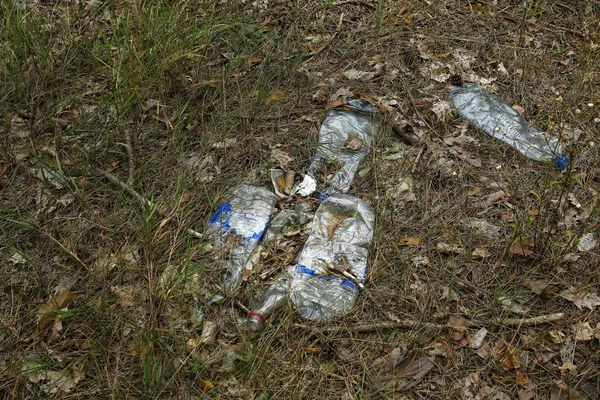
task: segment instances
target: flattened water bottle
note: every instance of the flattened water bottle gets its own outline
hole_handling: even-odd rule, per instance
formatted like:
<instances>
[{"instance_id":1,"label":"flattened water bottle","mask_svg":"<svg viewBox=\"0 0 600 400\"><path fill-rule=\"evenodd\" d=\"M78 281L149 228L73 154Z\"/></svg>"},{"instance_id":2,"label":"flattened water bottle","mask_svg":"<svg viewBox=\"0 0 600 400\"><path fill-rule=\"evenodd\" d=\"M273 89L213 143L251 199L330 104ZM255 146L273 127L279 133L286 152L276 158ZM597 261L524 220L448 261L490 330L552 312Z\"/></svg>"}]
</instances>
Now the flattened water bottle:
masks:
<instances>
[{"instance_id":1,"label":"flattened water bottle","mask_svg":"<svg viewBox=\"0 0 600 400\"><path fill-rule=\"evenodd\" d=\"M541 131L520 116L518 112L504 102L497 96L489 94L477 85L464 84L463 86L452 89L450 93L450 98L460 115L475 126L481 129L487 134L507 144L529 158L539 161L550 161L561 170L567 169L568 161L567 156L563 154L563 149L557 138Z\"/></svg>"},{"instance_id":2,"label":"flattened water bottle","mask_svg":"<svg viewBox=\"0 0 600 400\"><path fill-rule=\"evenodd\" d=\"M224 289L229 294L239 287L242 281L244 268L257 247L271 217L276 200L276 195L264 188L245 185L234 187L228 194L226 202L222 203L210 219L208 233L213 236L213 245L221 251L224 262Z\"/></svg>"}]
</instances>

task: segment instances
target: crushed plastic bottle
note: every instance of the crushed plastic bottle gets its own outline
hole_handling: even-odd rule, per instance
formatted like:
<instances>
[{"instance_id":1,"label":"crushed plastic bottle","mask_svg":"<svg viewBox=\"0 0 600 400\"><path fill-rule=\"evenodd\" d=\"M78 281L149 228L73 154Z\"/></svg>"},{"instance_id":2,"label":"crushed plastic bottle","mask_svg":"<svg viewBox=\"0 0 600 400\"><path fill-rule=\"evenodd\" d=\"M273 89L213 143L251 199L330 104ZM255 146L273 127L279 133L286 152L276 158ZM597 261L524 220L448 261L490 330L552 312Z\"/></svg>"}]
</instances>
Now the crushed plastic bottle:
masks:
<instances>
[{"instance_id":1,"label":"crushed plastic bottle","mask_svg":"<svg viewBox=\"0 0 600 400\"><path fill-rule=\"evenodd\" d=\"M227 201L220 206L210 219L208 233L213 236L214 246L223 253L224 266L225 270L224 279L224 289L228 294L238 288L242 281L244 268L257 247L271 217L276 200L276 195L264 188L242 185L232 189L227 197Z\"/></svg>"},{"instance_id":2,"label":"crushed plastic bottle","mask_svg":"<svg viewBox=\"0 0 600 400\"><path fill-rule=\"evenodd\" d=\"M552 161L559 169L564 170L568 164L568 158L563 154L563 150L557 138L551 136L539 130L520 116L518 112L504 102L497 96L489 94L477 85L465 85L452 89L450 93L450 97L459 114L472 124L491 136L511 146L527 157L539 161Z\"/></svg>"},{"instance_id":3,"label":"crushed plastic bottle","mask_svg":"<svg viewBox=\"0 0 600 400\"><path fill-rule=\"evenodd\" d=\"M304 185L301 190L292 191L301 195L309 195L315 190L314 182L319 182L319 178L322 174L321 169L328 164L332 164L336 167L333 176L329 178L322 194L327 195L337 192L343 193L348 191L355 174L361 161L368 153L381 124L380 118L377 108L356 99L351 99L345 106L333 109L328 114L321 126L317 148L315 155L309 167L304 181L299 185ZM307 186L312 190L306 190Z\"/></svg>"},{"instance_id":4,"label":"crushed plastic bottle","mask_svg":"<svg viewBox=\"0 0 600 400\"><path fill-rule=\"evenodd\" d=\"M296 264L289 268L286 275L277 279L266 292L261 305L251 312L248 323L251 330L257 331L261 329L267 317L277 309L285 304L288 297L297 312L303 317L310 320L329 320L340 317L348 313L355 303L359 288L364 282L367 272L368 247L373 237L374 212L366 202L352 195L336 193L324 200L317 210L311 224L310 235L299 256Z\"/></svg>"}]
</instances>

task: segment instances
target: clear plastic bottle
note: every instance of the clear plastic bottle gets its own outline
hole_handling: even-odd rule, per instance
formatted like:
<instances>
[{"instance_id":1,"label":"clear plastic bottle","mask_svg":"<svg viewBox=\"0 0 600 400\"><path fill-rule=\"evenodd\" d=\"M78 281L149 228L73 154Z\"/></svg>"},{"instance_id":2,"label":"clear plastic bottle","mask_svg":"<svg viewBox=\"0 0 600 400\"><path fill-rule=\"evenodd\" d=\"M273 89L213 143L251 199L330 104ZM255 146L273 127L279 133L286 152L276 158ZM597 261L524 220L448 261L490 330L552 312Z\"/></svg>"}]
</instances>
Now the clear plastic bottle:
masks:
<instances>
[{"instance_id":1,"label":"clear plastic bottle","mask_svg":"<svg viewBox=\"0 0 600 400\"><path fill-rule=\"evenodd\" d=\"M288 279L285 277L279 277L273 282L265 293L261 303L259 306L254 308L248 316L248 327L251 332L259 332L263 328L267 318L274 312L285 305L288 299Z\"/></svg>"},{"instance_id":2,"label":"clear plastic bottle","mask_svg":"<svg viewBox=\"0 0 600 400\"><path fill-rule=\"evenodd\" d=\"M463 86L452 89L450 93L450 97L459 114L475 126L481 129L489 135L511 146L527 157L539 161L552 161L559 169L564 170L568 164L568 158L563 153L563 149L557 138L549 135L539 130L519 115L519 113L495 95L491 95L477 85L464 84Z\"/></svg>"},{"instance_id":3,"label":"clear plastic bottle","mask_svg":"<svg viewBox=\"0 0 600 400\"><path fill-rule=\"evenodd\" d=\"M352 195L336 193L323 201L317 210L311 224L310 236L300 253L296 264L289 268L286 275L277 279L266 292L260 305L253 310L249 317L249 328L254 331L261 330L267 317L285 304L288 297L295 309L302 317L312 320L329 320L343 316L351 310L355 303L359 288L364 282L367 271L368 248L373 236L374 213L366 202Z\"/></svg>"},{"instance_id":4,"label":"clear plastic bottle","mask_svg":"<svg viewBox=\"0 0 600 400\"><path fill-rule=\"evenodd\" d=\"M336 192L347 192L362 159L369 153L373 140L380 128L381 122L377 108L357 99L352 99L342 107L331 109L323 122L320 129L319 140L315 154L307 171L304 184L312 187L312 189L304 193L298 190L292 191L303 196L310 194L316 187L309 185L307 181L311 183L319 182L323 167L327 164L335 165L335 169L323 187L318 188L322 194L327 195Z\"/></svg>"},{"instance_id":5,"label":"clear plastic bottle","mask_svg":"<svg viewBox=\"0 0 600 400\"><path fill-rule=\"evenodd\" d=\"M224 280L224 289L228 294L238 288L242 281L244 268L257 247L271 217L276 200L276 195L264 188L246 185L242 185L233 188L227 196L227 201L220 205L218 209L210 219L208 233L213 236L214 246L221 251L225 269Z\"/></svg>"}]
</instances>

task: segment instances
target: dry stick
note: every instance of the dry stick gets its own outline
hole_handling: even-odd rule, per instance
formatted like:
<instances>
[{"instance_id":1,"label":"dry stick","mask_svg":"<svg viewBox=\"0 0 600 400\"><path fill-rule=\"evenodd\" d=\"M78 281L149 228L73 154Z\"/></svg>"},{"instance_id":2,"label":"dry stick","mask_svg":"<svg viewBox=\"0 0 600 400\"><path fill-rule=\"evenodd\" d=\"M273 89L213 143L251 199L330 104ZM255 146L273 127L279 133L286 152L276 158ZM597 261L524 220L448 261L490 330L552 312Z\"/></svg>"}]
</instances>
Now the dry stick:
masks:
<instances>
[{"instance_id":1,"label":"dry stick","mask_svg":"<svg viewBox=\"0 0 600 400\"><path fill-rule=\"evenodd\" d=\"M417 326L427 328L440 329L451 328L453 327L446 324L427 323L418 321L400 321L398 322L387 322L350 326L316 327L303 324L296 324L295 327L298 328L311 330L318 329L322 332L329 332L329 333L346 331L359 332L368 332L381 330L400 329L409 329ZM556 313L529 318L518 319L520 318L498 321L468 321L467 327L474 327L494 325L505 326L528 326L545 324L561 320L565 317L564 313Z\"/></svg>"},{"instance_id":2,"label":"dry stick","mask_svg":"<svg viewBox=\"0 0 600 400\"><path fill-rule=\"evenodd\" d=\"M127 183L130 185L133 185L135 164L134 159L133 148L132 144L131 135L128 129L125 129L126 146L125 146L128 154L129 168L129 174Z\"/></svg>"},{"instance_id":3,"label":"dry stick","mask_svg":"<svg viewBox=\"0 0 600 400\"><path fill-rule=\"evenodd\" d=\"M413 166L411 169L411 175L415 175L414 174L418 166L420 159L425 151L426 148L423 144L420 149L417 155L413 164Z\"/></svg>"},{"instance_id":4,"label":"dry stick","mask_svg":"<svg viewBox=\"0 0 600 400\"><path fill-rule=\"evenodd\" d=\"M112 173L97 168L96 171L102 175L115 184L119 186L135 198L141 203L151 208L156 208L156 211L160 216L165 217L168 215L162 207L156 207L154 203L146 198L138 192L130 185L122 181ZM193 236L200 239L204 237L204 235L198 232L188 228L187 232Z\"/></svg>"},{"instance_id":5,"label":"dry stick","mask_svg":"<svg viewBox=\"0 0 600 400\"><path fill-rule=\"evenodd\" d=\"M346 270L343 270L336 267L332 265L328 265L327 267L326 265L326 270L337 275L341 275L345 277L361 289L364 289L364 286L357 277L352 274Z\"/></svg>"},{"instance_id":6,"label":"dry stick","mask_svg":"<svg viewBox=\"0 0 600 400\"><path fill-rule=\"evenodd\" d=\"M333 3L334 6L339 6L351 4L352 5L358 5L363 6L370 9L375 10L376 6L365 1L361 0L341 0L343 1L338 1Z\"/></svg>"}]
</instances>

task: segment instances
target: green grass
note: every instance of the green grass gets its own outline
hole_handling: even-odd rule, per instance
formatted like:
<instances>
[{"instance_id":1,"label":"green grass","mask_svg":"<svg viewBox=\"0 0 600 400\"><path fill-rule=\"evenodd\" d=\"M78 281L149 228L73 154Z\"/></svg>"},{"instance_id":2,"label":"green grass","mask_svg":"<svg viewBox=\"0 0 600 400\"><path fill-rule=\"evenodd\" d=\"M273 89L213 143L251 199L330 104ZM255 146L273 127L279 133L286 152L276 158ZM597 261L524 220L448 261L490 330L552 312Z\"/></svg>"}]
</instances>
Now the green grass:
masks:
<instances>
[{"instance_id":1,"label":"green grass","mask_svg":"<svg viewBox=\"0 0 600 400\"><path fill-rule=\"evenodd\" d=\"M565 347L552 341L547 331L560 330L573 340L572 325L578 322L598 323L597 311L581 310L556 294L571 286L598 293L597 250L581 253L579 262L563 263L585 233L598 231L598 126L597 47L598 6L590 1L578 9L558 2L513 2L511 7L453 1L405 4L385 1L346 2L320 1L269 2L267 9L248 1L187 1L180 2L20 3L0 1L0 154L0 335L0 392L3 398L338 398L379 398L372 388L382 365L377 361L396 347L430 355L434 348L449 349L421 384L407 393L412 398L461 398L460 382L477 370L485 384L516 398L523 388L515 383L515 371L505 371L494 357L484 359L452 339L451 329L433 330L429 323L446 323L450 316L489 323L489 346L501 338L531 358ZM360 180L367 190L359 193L377 210L377 224L369 260L370 278L351 315L330 324L345 327L333 334L317 323L310 329L290 310L278 313L261 336L252 337L237 324L246 317L237 302L247 306L268 285L254 274L235 296L207 306L220 292L221 270L203 240L188 235L187 229L204 232L208 218L229 187L242 183L269 186L268 169L278 165L268 158L275 147L290 153L294 170L305 172L316 147L319 123L326 111L311 100L318 87L330 94L345 86L378 99L388 96L399 101L398 111L385 114L381 132L363 166L371 168ZM543 129L563 133L581 129L580 139L569 143L572 168L562 177L546 165L530 161L470 127L463 132L477 141L461 149L483 160L480 168L459 159L442 139L460 135L462 121L453 113L441 121L431 112L431 104L444 98L444 85L427 78L419 70L432 60L422 59L417 44L423 42L436 59L449 62L458 47L476 56L472 70L481 76L496 77L497 90L508 102L525 106L525 117ZM581 393L598 379L598 340L575 344L573 359L579 375L561 373L561 357L526 368L539 398L547 398L557 379ZM79 296L59 315L63 328L52 341L35 335L37 310L62 286ZM566 317L553 325L510 327L501 323L517 316L501 306L503 296L529 306L528 317L564 311ZM395 119L406 119L424 132L428 148L417 162L417 148L407 148L388 132ZM500 227L501 238L491 244L463 225L466 218L483 218ZM218 326L218 342L189 351L186 344L202 332L201 315ZM347 81L340 73L352 68L370 72L375 61L386 63L386 74L369 82ZM356 333L354 327L397 319L417 321L413 328ZM521 259L510 255L509 248L517 237L535 238L534 258ZM402 202L392 195L395 186L408 175L413 177L416 202ZM72 388L51 393L49 381L32 382L44 373L59 374L77 383ZM150 207L97 171L110 172L153 203ZM550 288L538 296L522 285L528 279L547 279ZM502 188L509 194L509 204L486 205L486 196ZM436 251L438 242L460 245L466 252L452 256ZM478 245L489 245L490 257L474 260L470 253ZM420 236L423 242L415 248L401 245L403 239ZM202 166L188 168L182 160L195 154ZM310 36L318 38L315 47L328 46L311 57ZM401 160L388 160L395 148L407 153ZM223 362L234 352L233 369L223 371ZM216 386L205 394L199 380L208 380ZM413 262L415 256L428 256L428 267ZM283 261L264 261L267 266L284 269ZM26 260L25 264L8 261L16 252ZM510 71L507 77L496 71L499 61ZM572 193L583 206L575 210L568 195ZM382 398L398 398L399 393L385 393ZM400 71L396 79L388 78L394 68ZM447 289L456 296L441 296Z\"/></svg>"}]
</instances>

